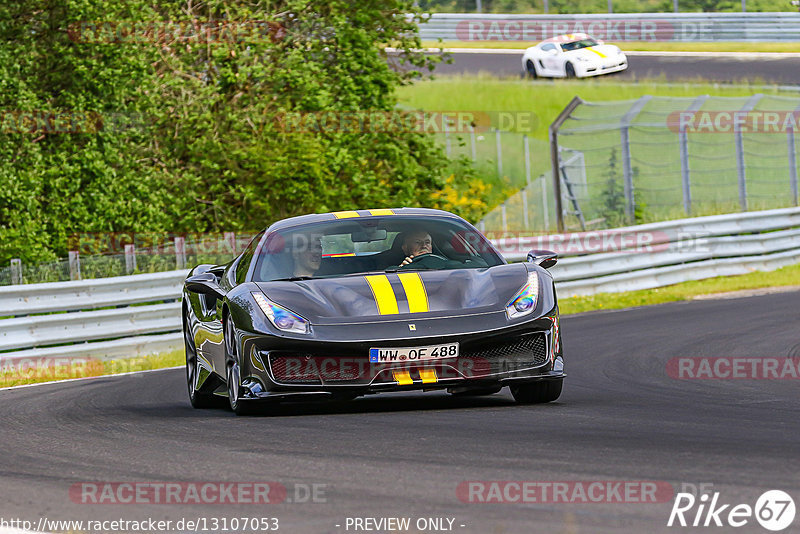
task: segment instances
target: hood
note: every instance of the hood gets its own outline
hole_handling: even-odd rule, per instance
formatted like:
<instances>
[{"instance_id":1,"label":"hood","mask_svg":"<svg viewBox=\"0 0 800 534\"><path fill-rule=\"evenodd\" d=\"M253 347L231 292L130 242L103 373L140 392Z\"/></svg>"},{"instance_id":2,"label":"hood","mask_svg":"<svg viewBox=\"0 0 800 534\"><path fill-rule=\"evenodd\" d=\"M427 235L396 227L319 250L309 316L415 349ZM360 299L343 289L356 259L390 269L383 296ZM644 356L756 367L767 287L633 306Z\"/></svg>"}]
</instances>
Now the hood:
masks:
<instances>
[{"instance_id":1,"label":"hood","mask_svg":"<svg viewBox=\"0 0 800 534\"><path fill-rule=\"evenodd\" d=\"M483 269L468 269L429 271L409 271L394 273L357 275L290 282L281 281L256 283L269 299L299 314L315 324L334 323L341 320L361 319L372 322L378 317L393 318L405 314L424 316L467 314L503 310L506 304L526 282L528 270L524 264L518 263Z\"/></svg>"},{"instance_id":2,"label":"hood","mask_svg":"<svg viewBox=\"0 0 800 534\"><path fill-rule=\"evenodd\" d=\"M570 55L584 57L588 59L593 60L618 57L618 48L614 45L603 44L591 47L584 48L568 52L566 53Z\"/></svg>"}]
</instances>

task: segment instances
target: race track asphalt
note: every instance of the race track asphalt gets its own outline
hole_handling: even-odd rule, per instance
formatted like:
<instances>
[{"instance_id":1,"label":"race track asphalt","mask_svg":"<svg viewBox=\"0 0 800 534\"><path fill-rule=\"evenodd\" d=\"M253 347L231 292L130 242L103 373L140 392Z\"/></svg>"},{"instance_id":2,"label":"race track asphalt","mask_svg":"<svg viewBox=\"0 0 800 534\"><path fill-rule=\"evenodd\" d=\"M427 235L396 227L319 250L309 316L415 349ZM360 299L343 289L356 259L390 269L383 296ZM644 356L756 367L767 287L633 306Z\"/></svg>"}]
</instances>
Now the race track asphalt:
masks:
<instances>
[{"instance_id":1,"label":"race track asphalt","mask_svg":"<svg viewBox=\"0 0 800 534\"><path fill-rule=\"evenodd\" d=\"M262 417L237 417L225 410L193 411L186 397L183 373L180 369L0 391L0 514L1 518L100 519L278 517L282 533L356 532L345 528L346 517L454 517L454 531L467 534L540 532L589 533L698 532L666 526L673 500L655 503L528 503L494 504L461 502L455 492L462 481L663 481L677 492L688 483L720 492L720 502L753 504L766 489L786 490L800 505L800 380L677 380L666 375L667 361L680 356L800 357L800 292L791 292L735 299L697 301L564 317L562 327L568 375L561 400L548 405L516 406L507 390L490 397L464 399L437 392L380 395L340 404L287 405ZM99 482L276 481L287 487L291 501L297 488L322 483L320 501L257 505L78 504L69 499L73 483ZM766 532L752 521L736 532ZM730 532L734 529L711 529L703 532Z\"/></svg>"},{"instance_id":2,"label":"race track asphalt","mask_svg":"<svg viewBox=\"0 0 800 534\"><path fill-rule=\"evenodd\" d=\"M760 57L735 58L728 56L700 55L637 55L632 53L629 57L629 68L623 72L606 76L603 78L624 81L656 79L674 82L693 81L697 82L706 81L729 83L741 82L787 84L800 84L800 57L788 57L777 55L767 55ZM440 63L436 68L435 74L476 74L482 72L501 77L519 77L522 72L521 60L522 52L517 53L451 53L453 64Z\"/></svg>"}]
</instances>

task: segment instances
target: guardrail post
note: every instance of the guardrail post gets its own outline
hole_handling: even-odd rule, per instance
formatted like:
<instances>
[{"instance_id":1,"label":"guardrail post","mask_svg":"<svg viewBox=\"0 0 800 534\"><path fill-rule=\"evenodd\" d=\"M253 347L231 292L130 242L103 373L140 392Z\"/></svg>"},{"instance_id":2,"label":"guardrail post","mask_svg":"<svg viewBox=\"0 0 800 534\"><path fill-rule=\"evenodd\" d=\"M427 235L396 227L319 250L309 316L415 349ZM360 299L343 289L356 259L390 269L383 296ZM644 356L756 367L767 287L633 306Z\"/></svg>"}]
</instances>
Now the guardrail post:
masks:
<instances>
[{"instance_id":1,"label":"guardrail post","mask_svg":"<svg viewBox=\"0 0 800 534\"><path fill-rule=\"evenodd\" d=\"M223 237L224 240L231 249L233 255L236 255L236 240L234 232L224 232Z\"/></svg>"},{"instance_id":2,"label":"guardrail post","mask_svg":"<svg viewBox=\"0 0 800 534\"><path fill-rule=\"evenodd\" d=\"M174 238L174 242L176 261L176 269L184 269L186 266L186 257L185 242L185 238L181 236Z\"/></svg>"},{"instance_id":3,"label":"guardrail post","mask_svg":"<svg viewBox=\"0 0 800 534\"><path fill-rule=\"evenodd\" d=\"M507 232L508 228L507 223L507 215L506 204L504 201L501 205L501 206L502 227L504 232Z\"/></svg>"},{"instance_id":4,"label":"guardrail post","mask_svg":"<svg viewBox=\"0 0 800 534\"><path fill-rule=\"evenodd\" d=\"M502 159L501 136L500 131L501 130L495 129L496 145L497 167L497 175L500 180L503 176Z\"/></svg>"},{"instance_id":5,"label":"guardrail post","mask_svg":"<svg viewBox=\"0 0 800 534\"><path fill-rule=\"evenodd\" d=\"M691 215L691 185L689 164L688 151L688 136L685 123L681 120L679 127L679 141L681 168L683 198L684 210L687 215ZM696 98L688 108L687 112L694 112L698 111L709 97L709 95L703 95Z\"/></svg>"},{"instance_id":6,"label":"guardrail post","mask_svg":"<svg viewBox=\"0 0 800 534\"><path fill-rule=\"evenodd\" d=\"M82 280L81 276L80 259L79 251L68 251L68 260L70 276L70 280Z\"/></svg>"},{"instance_id":7,"label":"guardrail post","mask_svg":"<svg viewBox=\"0 0 800 534\"><path fill-rule=\"evenodd\" d=\"M635 209L634 188L631 161L629 130L630 125L642 109L652 97L651 95L644 95L635 102L622 118L620 122L621 146L623 169L623 184L625 200L625 217L628 222L632 222L634 217Z\"/></svg>"},{"instance_id":8,"label":"guardrail post","mask_svg":"<svg viewBox=\"0 0 800 534\"><path fill-rule=\"evenodd\" d=\"M22 266L21 259L15 258L10 260L10 276L12 285L19 285L23 283L22 270Z\"/></svg>"},{"instance_id":9,"label":"guardrail post","mask_svg":"<svg viewBox=\"0 0 800 534\"><path fill-rule=\"evenodd\" d=\"M135 244L127 244L124 246L124 250L126 269L126 273L129 274L133 273L137 267L136 263Z\"/></svg>"},{"instance_id":10,"label":"guardrail post","mask_svg":"<svg viewBox=\"0 0 800 534\"><path fill-rule=\"evenodd\" d=\"M743 212L748 210L746 182L746 169L744 155L743 138L743 134L735 118L734 120L735 144L739 195L740 207ZM762 97L762 94L755 94L748 99L744 105L736 115L744 113L745 114L753 110L755 106Z\"/></svg>"}]
</instances>

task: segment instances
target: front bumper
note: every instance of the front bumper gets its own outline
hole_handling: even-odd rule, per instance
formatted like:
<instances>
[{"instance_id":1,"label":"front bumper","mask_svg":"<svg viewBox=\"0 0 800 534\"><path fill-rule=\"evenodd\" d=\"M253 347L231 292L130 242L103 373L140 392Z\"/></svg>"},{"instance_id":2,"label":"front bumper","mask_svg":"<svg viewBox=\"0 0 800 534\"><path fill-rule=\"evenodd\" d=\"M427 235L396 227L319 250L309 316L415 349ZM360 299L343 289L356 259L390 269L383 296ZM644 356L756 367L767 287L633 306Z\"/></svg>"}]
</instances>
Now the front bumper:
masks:
<instances>
[{"instance_id":1,"label":"front bumper","mask_svg":"<svg viewBox=\"0 0 800 534\"><path fill-rule=\"evenodd\" d=\"M249 355L242 364L245 389L244 399L252 400L299 400L340 396L349 397L391 391L427 390L460 387L502 386L522 382L562 379L565 375L558 336L558 317L554 314L495 331L453 335L350 342L314 340L283 339L255 334L243 334L243 354ZM369 349L373 347L403 347L444 344L458 341L460 350L458 358L415 362L369 363Z\"/></svg>"},{"instance_id":2,"label":"front bumper","mask_svg":"<svg viewBox=\"0 0 800 534\"><path fill-rule=\"evenodd\" d=\"M628 68L627 58L610 58L612 61L605 61L589 65L580 65L578 68L577 76L582 77L589 77L623 71Z\"/></svg>"}]
</instances>

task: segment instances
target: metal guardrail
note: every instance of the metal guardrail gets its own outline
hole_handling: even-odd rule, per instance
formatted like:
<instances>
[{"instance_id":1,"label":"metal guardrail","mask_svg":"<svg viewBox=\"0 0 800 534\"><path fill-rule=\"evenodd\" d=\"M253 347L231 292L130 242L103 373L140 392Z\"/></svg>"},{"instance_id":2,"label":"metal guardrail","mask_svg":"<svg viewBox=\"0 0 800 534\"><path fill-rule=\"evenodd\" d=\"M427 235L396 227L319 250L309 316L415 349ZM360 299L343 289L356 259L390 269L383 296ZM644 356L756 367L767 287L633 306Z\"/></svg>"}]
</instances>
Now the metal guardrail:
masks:
<instances>
[{"instance_id":1,"label":"metal guardrail","mask_svg":"<svg viewBox=\"0 0 800 534\"><path fill-rule=\"evenodd\" d=\"M800 13L776 12L772 13L661 13L553 15L489 14L434 13L427 22L420 25L420 37L424 40L463 41L514 41L534 43L557 35L583 32L610 42L643 41L687 41L788 42L800 40Z\"/></svg>"},{"instance_id":2,"label":"metal guardrail","mask_svg":"<svg viewBox=\"0 0 800 534\"><path fill-rule=\"evenodd\" d=\"M4 315L15 316L0 320L0 361L45 357L88 357L100 359L119 359L181 348L182 342L180 308L181 286L187 271L182 271L70 282L16 286L0 288L0 302ZM717 276L743 274L755 270L771 270L800 261L800 207L774 210L688 219L603 231L595 234L647 236L645 240L633 239L618 252L569 251L552 270L561 297L660 287L680 282ZM495 240L496 244L510 261L522 261L530 248L547 248L547 244L569 243L568 237L586 241L595 237L590 233Z\"/></svg>"}]
</instances>

